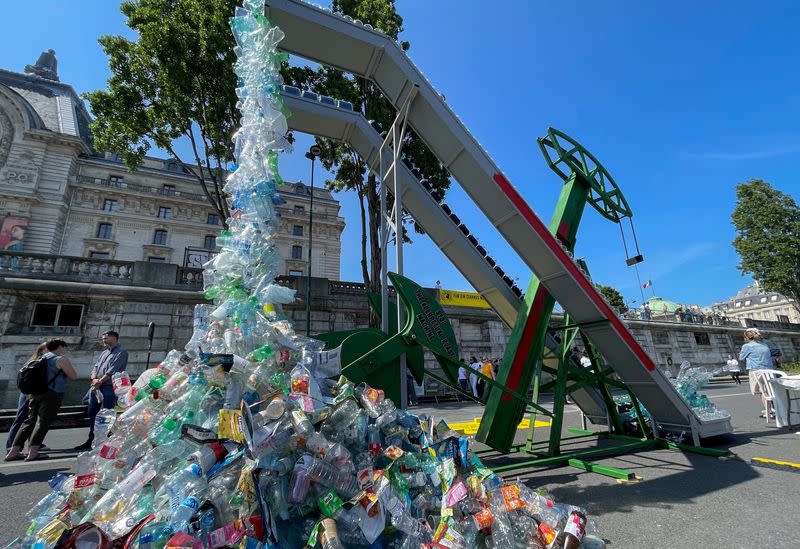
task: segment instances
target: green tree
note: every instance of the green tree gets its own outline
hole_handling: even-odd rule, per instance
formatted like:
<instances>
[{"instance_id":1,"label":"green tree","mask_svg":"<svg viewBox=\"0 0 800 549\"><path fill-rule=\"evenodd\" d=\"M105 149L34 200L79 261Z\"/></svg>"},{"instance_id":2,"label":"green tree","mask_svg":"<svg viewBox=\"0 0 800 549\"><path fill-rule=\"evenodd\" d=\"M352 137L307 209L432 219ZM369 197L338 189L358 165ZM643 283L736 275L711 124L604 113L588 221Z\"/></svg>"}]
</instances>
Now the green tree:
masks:
<instances>
[{"instance_id":1,"label":"green tree","mask_svg":"<svg viewBox=\"0 0 800 549\"><path fill-rule=\"evenodd\" d=\"M739 269L745 274L751 274L765 290L777 292L793 299L795 308L800 312L800 208L792 197L774 188L767 182L755 178L736 186L737 203L731 219L737 232L733 245L740 258Z\"/></svg>"},{"instance_id":2,"label":"green tree","mask_svg":"<svg viewBox=\"0 0 800 549\"><path fill-rule=\"evenodd\" d=\"M127 17L127 25L137 33L137 40L130 40L122 36L107 35L98 39L108 57L112 75L108 81L108 90L100 90L85 94L95 119L91 127L97 150L119 153L130 170L138 169L151 146L166 150L181 166L183 171L196 179L207 199L224 221L228 216L228 208L222 188L225 176L224 164L233 159L233 133L237 126L234 62L234 40L228 22L239 0L128 0L121 3L121 12ZM191 148L193 161L185 161L174 152L178 140L186 140Z\"/></svg>"},{"instance_id":3,"label":"green tree","mask_svg":"<svg viewBox=\"0 0 800 549\"><path fill-rule=\"evenodd\" d=\"M621 293L613 287L608 285L596 284L595 286L611 306L621 313L627 312L628 308Z\"/></svg>"},{"instance_id":4,"label":"green tree","mask_svg":"<svg viewBox=\"0 0 800 549\"><path fill-rule=\"evenodd\" d=\"M353 191L357 195L360 213L361 239L360 243L362 279L373 292L380 290L381 250L378 236L380 224L379 186L375 175L368 172L367 166L354 150L345 143L319 138L315 138L322 151L320 159L324 167L335 174L334 178L325 182L328 189L335 191ZM291 67L287 65L283 72L285 83L348 101L369 120L379 122L387 131L396 115L396 110L372 82L331 68L322 66L315 69L307 67ZM331 9L372 25L396 41L402 30L403 18L397 13L394 0L333 0ZM423 174L433 188L443 195L449 185L449 175L436 158L413 132L408 131L402 148L403 152ZM409 48L408 42L400 42L405 51ZM415 231L422 232L420 227L414 224Z\"/></svg>"}]
</instances>

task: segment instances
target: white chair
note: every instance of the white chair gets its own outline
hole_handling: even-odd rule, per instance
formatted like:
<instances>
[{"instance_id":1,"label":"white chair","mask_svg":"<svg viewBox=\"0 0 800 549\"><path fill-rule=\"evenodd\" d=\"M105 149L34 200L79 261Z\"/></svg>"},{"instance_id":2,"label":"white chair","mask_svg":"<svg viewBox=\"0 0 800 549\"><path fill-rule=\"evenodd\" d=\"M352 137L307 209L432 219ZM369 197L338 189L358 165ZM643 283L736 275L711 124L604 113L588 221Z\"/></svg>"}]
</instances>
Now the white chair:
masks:
<instances>
[{"instance_id":1,"label":"white chair","mask_svg":"<svg viewBox=\"0 0 800 549\"><path fill-rule=\"evenodd\" d=\"M764 406L764 414L767 424L770 420L770 414L774 412L774 402L775 398L774 389L774 385L768 381L777 378L784 377L786 373L779 370L757 370L750 372L755 374L759 391L761 394L762 402Z\"/></svg>"}]
</instances>

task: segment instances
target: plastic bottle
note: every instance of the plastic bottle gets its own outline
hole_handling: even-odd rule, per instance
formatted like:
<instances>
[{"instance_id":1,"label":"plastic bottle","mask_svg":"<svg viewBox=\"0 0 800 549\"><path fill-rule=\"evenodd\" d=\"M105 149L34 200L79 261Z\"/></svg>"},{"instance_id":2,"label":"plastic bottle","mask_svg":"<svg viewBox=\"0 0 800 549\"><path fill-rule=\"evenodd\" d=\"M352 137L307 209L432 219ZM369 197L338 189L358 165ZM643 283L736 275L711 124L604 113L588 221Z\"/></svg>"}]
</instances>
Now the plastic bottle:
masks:
<instances>
[{"instance_id":1,"label":"plastic bottle","mask_svg":"<svg viewBox=\"0 0 800 549\"><path fill-rule=\"evenodd\" d=\"M123 408L127 408L132 403L130 398L131 388L131 380L126 372L118 372L113 375L112 380L113 389L117 399L117 404Z\"/></svg>"},{"instance_id":2,"label":"plastic bottle","mask_svg":"<svg viewBox=\"0 0 800 549\"><path fill-rule=\"evenodd\" d=\"M585 535L585 529L587 520L585 515L581 510L573 509L567 519L564 529L564 536L563 549L578 549Z\"/></svg>"},{"instance_id":3,"label":"plastic bottle","mask_svg":"<svg viewBox=\"0 0 800 549\"><path fill-rule=\"evenodd\" d=\"M358 482L352 475L341 471L331 464L305 453L297 462L306 468L306 473L311 480L324 486L333 489L339 494L346 499L350 499L360 492L360 488Z\"/></svg>"},{"instance_id":4,"label":"plastic bottle","mask_svg":"<svg viewBox=\"0 0 800 549\"><path fill-rule=\"evenodd\" d=\"M175 508L179 505L190 495L195 495L203 493L207 485L206 481L203 477L202 470L199 465L193 463L183 469L173 476L163 484L156 494L156 506L162 501L169 500L171 508Z\"/></svg>"},{"instance_id":5,"label":"plastic bottle","mask_svg":"<svg viewBox=\"0 0 800 549\"><path fill-rule=\"evenodd\" d=\"M254 432L251 452L253 459L259 459L278 451L286 445L293 432L292 423L287 417L282 420L265 425Z\"/></svg>"},{"instance_id":6,"label":"plastic bottle","mask_svg":"<svg viewBox=\"0 0 800 549\"><path fill-rule=\"evenodd\" d=\"M490 500L489 504L493 519L491 530L493 546L498 548L505 547L514 547L514 537L509 519L508 512L504 498L502 494L498 489L490 493Z\"/></svg>"},{"instance_id":7,"label":"plastic bottle","mask_svg":"<svg viewBox=\"0 0 800 549\"><path fill-rule=\"evenodd\" d=\"M200 506L201 502L196 496L187 496L178 506L171 515L170 522L175 531L181 531L188 532L189 528L189 522L192 516L196 513Z\"/></svg>"},{"instance_id":8,"label":"plastic bottle","mask_svg":"<svg viewBox=\"0 0 800 549\"><path fill-rule=\"evenodd\" d=\"M97 412L94 424L94 438L92 444L92 449L94 450L99 448L104 444L108 437L109 432L113 426L116 420L116 412L112 409L103 408Z\"/></svg>"},{"instance_id":9,"label":"plastic bottle","mask_svg":"<svg viewBox=\"0 0 800 549\"><path fill-rule=\"evenodd\" d=\"M336 523L333 519L327 518L322 520L320 532L320 542L323 549L344 549L338 535L338 531Z\"/></svg>"}]
</instances>

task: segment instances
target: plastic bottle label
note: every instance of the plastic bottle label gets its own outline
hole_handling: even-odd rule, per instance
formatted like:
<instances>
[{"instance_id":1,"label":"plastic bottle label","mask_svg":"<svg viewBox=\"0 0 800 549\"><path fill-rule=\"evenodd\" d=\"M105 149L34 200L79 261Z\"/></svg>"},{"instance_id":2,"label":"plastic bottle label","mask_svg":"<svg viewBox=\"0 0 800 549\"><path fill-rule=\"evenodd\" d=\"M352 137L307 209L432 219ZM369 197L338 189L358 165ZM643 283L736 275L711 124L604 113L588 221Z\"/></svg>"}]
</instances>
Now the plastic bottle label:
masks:
<instances>
[{"instance_id":1,"label":"plastic bottle label","mask_svg":"<svg viewBox=\"0 0 800 549\"><path fill-rule=\"evenodd\" d=\"M477 513L473 516L475 521L480 529L486 529L490 528L493 522L493 516L488 508L484 508L484 509Z\"/></svg>"},{"instance_id":2,"label":"plastic bottle label","mask_svg":"<svg viewBox=\"0 0 800 549\"><path fill-rule=\"evenodd\" d=\"M519 485L513 484L500 487L500 490L508 510L511 511L525 506L525 502L520 499Z\"/></svg>"},{"instance_id":3,"label":"plastic bottle label","mask_svg":"<svg viewBox=\"0 0 800 549\"><path fill-rule=\"evenodd\" d=\"M92 474L82 475L77 476L75 480L74 489L79 489L84 488L90 486L94 484L96 480L96 474Z\"/></svg>"},{"instance_id":4,"label":"plastic bottle label","mask_svg":"<svg viewBox=\"0 0 800 549\"><path fill-rule=\"evenodd\" d=\"M192 511L196 511L200 506L200 502L197 498L189 496L181 504L181 506L192 510Z\"/></svg>"},{"instance_id":5,"label":"plastic bottle label","mask_svg":"<svg viewBox=\"0 0 800 549\"><path fill-rule=\"evenodd\" d=\"M115 377L113 381L113 389L116 393L119 389L126 388L131 386L130 378L126 376L124 377Z\"/></svg>"},{"instance_id":6,"label":"plastic bottle label","mask_svg":"<svg viewBox=\"0 0 800 549\"><path fill-rule=\"evenodd\" d=\"M119 451L119 447L111 445L106 443L101 448L99 455L99 457L110 460L116 459L116 457Z\"/></svg>"},{"instance_id":7,"label":"plastic bottle label","mask_svg":"<svg viewBox=\"0 0 800 549\"><path fill-rule=\"evenodd\" d=\"M564 529L565 533L571 534L580 540L585 536L585 531L586 518L581 514L573 512L568 518Z\"/></svg>"}]
</instances>

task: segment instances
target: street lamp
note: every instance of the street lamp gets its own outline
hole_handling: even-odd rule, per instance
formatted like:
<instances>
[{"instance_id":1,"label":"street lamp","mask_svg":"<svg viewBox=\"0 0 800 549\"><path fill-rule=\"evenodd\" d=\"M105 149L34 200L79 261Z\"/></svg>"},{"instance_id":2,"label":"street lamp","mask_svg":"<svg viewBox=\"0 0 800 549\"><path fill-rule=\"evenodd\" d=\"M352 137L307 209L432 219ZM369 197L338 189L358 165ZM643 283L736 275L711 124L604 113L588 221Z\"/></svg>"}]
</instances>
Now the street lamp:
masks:
<instances>
[{"instance_id":1,"label":"street lamp","mask_svg":"<svg viewBox=\"0 0 800 549\"><path fill-rule=\"evenodd\" d=\"M306 308L307 315L306 330L306 335L310 337L311 317L311 279L313 232L313 208L314 186L314 176L315 160L321 153L321 148L314 144L305 155L311 162L311 188L309 214L308 249L308 270L307 277Z\"/></svg>"}]
</instances>

